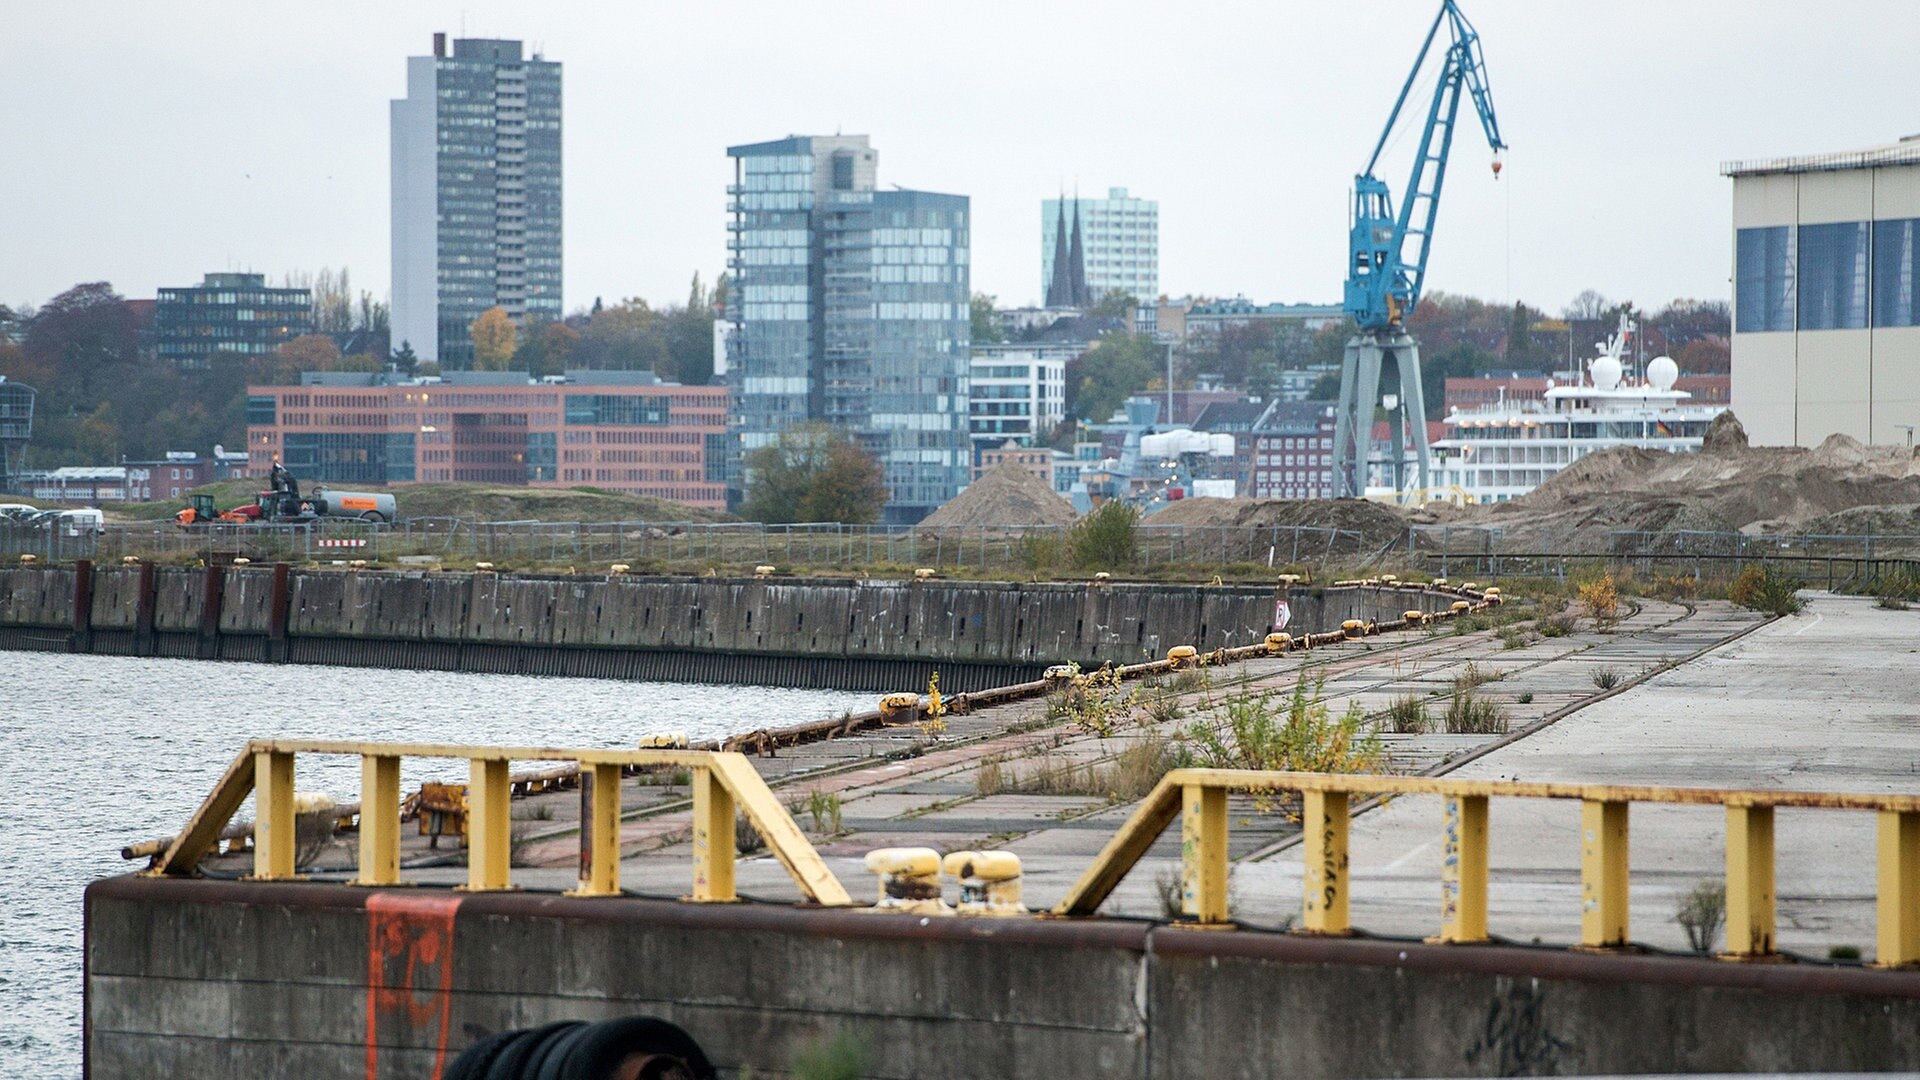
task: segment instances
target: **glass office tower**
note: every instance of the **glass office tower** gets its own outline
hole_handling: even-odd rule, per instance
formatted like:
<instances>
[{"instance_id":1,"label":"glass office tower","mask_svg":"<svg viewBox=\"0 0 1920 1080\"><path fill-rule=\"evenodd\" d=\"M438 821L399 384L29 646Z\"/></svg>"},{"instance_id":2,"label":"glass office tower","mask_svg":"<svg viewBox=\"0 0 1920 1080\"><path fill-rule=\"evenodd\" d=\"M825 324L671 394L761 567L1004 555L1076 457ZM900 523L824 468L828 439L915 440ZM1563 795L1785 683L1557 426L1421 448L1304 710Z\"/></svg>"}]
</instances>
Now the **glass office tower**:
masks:
<instances>
[{"instance_id":1,"label":"glass office tower","mask_svg":"<svg viewBox=\"0 0 1920 1080\"><path fill-rule=\"evenodd\" d=\"M796 424L819 420L850 433L882 463L889 495L883 521L911 525L958 492L968 474L969 202L965 196L874 189L877 159L865 136L797 137L730 148L736 171L730 192L730 267L734 280L727 316L736 328L729 340L731 454L729 495L737 503L745 492L742 458Z\"/></svg>"}]
</instances>

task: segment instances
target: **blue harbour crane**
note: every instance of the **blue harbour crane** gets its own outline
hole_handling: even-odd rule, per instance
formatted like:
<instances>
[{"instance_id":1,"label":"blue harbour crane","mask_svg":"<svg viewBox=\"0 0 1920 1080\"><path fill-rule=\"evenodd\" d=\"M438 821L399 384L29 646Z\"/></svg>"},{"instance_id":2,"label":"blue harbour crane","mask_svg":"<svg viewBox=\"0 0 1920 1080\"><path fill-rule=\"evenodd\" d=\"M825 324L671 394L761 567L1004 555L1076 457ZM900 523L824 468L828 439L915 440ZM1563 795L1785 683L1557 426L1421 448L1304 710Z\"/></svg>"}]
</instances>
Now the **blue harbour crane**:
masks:
<instances>
[{"instance_id":1,"label":"blue harbour crane","mask_svg":"<svg viewBox=\"0 0 1920 1080\"><path fill-rule=\"evenodd\" d=\"M1453 0L1444 0L1364 171L1356 176L1350 211L1350 254L1343 306L1357 329L1345 348L1335 435L1335 496L1363 496L1366 490L1368 455L1376 406L1386 406L1392 444L1387 464L1394 490L1406 490L1406 438L1412 436L1419 489L1429 488L1430 459L1417 343L1404 325L1404 317L1416 307L1422 291L1451 143L1463 92L1471 99L1494 155L1492 168L1496 179L1501 168L1499 153L1506 148L1493 107L1478 34ZM1396 214L1392 190L1375 173L1443 26L1449 37L1403 200ZM1381 377L1389 362L1398 376L1398 393L1381 396Z\"/></svg>"}]
</instances>

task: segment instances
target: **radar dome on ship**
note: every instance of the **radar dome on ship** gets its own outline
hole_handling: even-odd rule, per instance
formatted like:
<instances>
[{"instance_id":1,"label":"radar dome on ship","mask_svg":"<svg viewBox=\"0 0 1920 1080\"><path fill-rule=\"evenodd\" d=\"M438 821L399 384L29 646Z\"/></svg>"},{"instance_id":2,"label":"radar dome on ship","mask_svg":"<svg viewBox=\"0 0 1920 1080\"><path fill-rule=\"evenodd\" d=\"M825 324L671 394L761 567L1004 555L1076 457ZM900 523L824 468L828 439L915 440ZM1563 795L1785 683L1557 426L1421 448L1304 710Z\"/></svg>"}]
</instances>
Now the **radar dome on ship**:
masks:
<instances>
[{"instance_id":1,"label":"radar dome on ship","mask_svg":"<svg viewBox=\"0 0 1920 1080\"><path fill-rule=\"evenodd\" d=\"M1647 380L1654 389L1662 391L1671 390L1675 384L1679 374L1677 363L1670 357L1662 355L1652 360L1647 366Z\"/></svg>"},{"instance_id":2,"label":"radar dome on ship","mask_svg":"<svg viewBox=\"0 0 1920 1080\"><path fill-rule=\"evenodd\" d=\"M1590 362L1589 371L1594 387L1601 390L1611 390L1617 388L1622 376L1622 366L1619 360L1611 356L1603 355Z\"/></svg>"}]
</instances>

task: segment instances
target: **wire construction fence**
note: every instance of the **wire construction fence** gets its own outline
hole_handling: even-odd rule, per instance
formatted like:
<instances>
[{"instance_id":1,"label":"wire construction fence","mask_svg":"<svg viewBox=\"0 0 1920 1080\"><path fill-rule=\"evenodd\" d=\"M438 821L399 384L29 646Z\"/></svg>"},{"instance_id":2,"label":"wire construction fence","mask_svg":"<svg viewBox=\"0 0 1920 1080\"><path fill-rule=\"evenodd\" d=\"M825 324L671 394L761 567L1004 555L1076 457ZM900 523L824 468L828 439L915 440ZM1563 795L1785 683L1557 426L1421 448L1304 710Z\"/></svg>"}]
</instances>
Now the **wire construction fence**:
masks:
<instances>
[{"instance_id":1,"label":"wire construction fence","mask_svg":"<svg viewBox=\"0 0 1920 1080\"><path fill-rule=\"evenodd\" d=\"M240 525L216 524L183 528L171 522L111 524L98 531L0 525L0 555L32 554L52 562L84 557L95 560L246 557L255 561L397 561L411 557L555 566L572 564L765 565L852 569L881 566L1015 570L1068 562L1071 530L1066 525L1007 528L659 522L485 522L448 518L418 518L384 526L354 521ZM1306 526L1142 526L1136 528L1133 567L1322 564L1363 552L1364 536L1352 530Z\"/></svg>"}]
</instances>

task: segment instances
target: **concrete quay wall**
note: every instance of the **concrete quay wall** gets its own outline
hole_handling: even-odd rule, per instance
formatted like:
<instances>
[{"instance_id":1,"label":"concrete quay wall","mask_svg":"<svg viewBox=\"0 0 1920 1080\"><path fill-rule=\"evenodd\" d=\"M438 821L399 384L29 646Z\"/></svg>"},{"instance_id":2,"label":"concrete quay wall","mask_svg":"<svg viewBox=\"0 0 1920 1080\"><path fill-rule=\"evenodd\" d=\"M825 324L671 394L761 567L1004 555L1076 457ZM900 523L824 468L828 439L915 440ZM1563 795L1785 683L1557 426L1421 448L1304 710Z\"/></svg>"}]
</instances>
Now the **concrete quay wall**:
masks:
<instances>
[{"instance_id":1,"label":"concrete quay wall","mask_svg":"<svg viewBox=\"0 0 1920 1080\"><path fill-rule=\"evenodd\" d=\"M579 900L550 894L355 889L343 886L128 878L97 881L86 893L86 1051L93 1080L164 1075L428 1076L486 1033L565 1019L654 1014L687 1028L725 1073L782 1074L802 1047L847 1032L867 1046L870 1077L1472 1076L1684 1072L1869 1071L1920 1069L1920 973L1375 940L1314 938L1253 931L1203 932L1130 921L930 918L746 904L695 905L635 898Z\"/></svg>"},{"instance_id":2,"label":"concrete quay wall","mask_svg":"<svg viewBox=\"0 0 1920 1080\"><path fill-rule=\"evenodd\" d=\"M1392 621L1409 609L1439 610L1459 597L1412 586L1281 587L1277 586L774 579L640 576L512 576L487 573L297 570L282 566L171 568L147 566L25 567L0 570L0 648L43 648L90 652L625 678L669 678L893 690L922 685L938 669L944 689L972 690L1033 677L1056 662L1127 664L1162 657L1174 645L1193 645L1204 651L1260 643L1273 624L1277 600L1289 601L1292 632L1333 630L1345 619Z\"/></svg>"}]
</instances>

